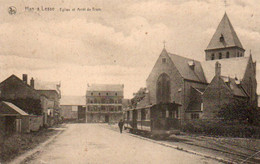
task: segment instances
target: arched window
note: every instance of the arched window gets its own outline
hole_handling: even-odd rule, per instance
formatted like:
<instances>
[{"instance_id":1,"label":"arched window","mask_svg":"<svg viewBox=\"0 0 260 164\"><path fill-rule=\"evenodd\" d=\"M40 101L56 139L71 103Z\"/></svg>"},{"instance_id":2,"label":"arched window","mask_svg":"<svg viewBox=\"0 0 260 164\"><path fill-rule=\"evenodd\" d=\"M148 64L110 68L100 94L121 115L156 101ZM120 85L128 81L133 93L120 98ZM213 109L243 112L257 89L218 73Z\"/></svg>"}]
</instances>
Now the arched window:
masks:
<instances>
[{"instance_id":1,"label":"arched window","mask_svg":"<svg viewBox=\"0 0 260 164\"><path fill-rule=\"evenodd\" d=\"M219 53L219 59L222 59L222 53Z\"/></svg>"},{"instance_id":2,"label":"arched window","mask_svg":"<svg viewBox=\"0 0 260 164\"><path fill-rule=\"evenodd\" d=\"M211 55L211 60L214 60L215 57L213 52Z\"/></svg>"},{"instance_id":3,"label":"arched window","mask_svg":"<svg viewBox=\"0 0 260 164\"><path fill-rule=\"evenodd\" d=\"M230 56L229 52L226 53L226 58L229 58Z\"/></svg>"},{"instance_id":4,"label":"arched window","mask_svg":"<svg viewBox=\"0 0 260 164\"><path fill-rule=\"evenodd\" d=\"M164 73L160 75L157 81L157 87L156 91L157 91L156 93L157 103L165 103L170 102L170 79L168 75Z\"/></svg>"}]
</instances>

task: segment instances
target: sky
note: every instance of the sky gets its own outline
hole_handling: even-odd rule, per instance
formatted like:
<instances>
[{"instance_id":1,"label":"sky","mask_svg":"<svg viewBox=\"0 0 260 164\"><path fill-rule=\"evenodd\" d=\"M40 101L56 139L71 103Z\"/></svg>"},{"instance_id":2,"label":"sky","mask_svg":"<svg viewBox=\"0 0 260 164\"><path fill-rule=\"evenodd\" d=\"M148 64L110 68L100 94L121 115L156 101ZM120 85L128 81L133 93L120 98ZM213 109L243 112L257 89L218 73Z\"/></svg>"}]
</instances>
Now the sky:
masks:
<instances>
[{"instance_id":1,"label":"sky","mask_svg":"<svg viewBox=\"0 0 260 164\"><path fill-rule=\"evenodd\" d=\"M23 74L28 74L29 78L33 77L47 82L61 82L61 90L63 95L84 95L88 84L97 83L124 84L125 98L132 98L134 93L141 87L145 87L147 78L163 48L163 41L166 40L166 51L201 61L204 61L205 54L204 52L220 21L226 11L243 46L246 50L245 54L248 56L251 49L253 57L257 62L257 80L260 81L260 46L260 5L259 0L227 0L226 8L223 0L116 0L107 1L103 0L20 0L0 0L0 82L13 74L21 78ZM7 9L13 5L17 10L16 15L10 15ZM88 8L92 11L77 11L77 8ZM40 10L42 8L55 8L55 11ZM76 11L70 11L75 7ZM71 9L65 12L64 9ZM260 86L257 91L260 93ZM39 6L40 11L36 11Z\"/></svg>"}]
</instances>

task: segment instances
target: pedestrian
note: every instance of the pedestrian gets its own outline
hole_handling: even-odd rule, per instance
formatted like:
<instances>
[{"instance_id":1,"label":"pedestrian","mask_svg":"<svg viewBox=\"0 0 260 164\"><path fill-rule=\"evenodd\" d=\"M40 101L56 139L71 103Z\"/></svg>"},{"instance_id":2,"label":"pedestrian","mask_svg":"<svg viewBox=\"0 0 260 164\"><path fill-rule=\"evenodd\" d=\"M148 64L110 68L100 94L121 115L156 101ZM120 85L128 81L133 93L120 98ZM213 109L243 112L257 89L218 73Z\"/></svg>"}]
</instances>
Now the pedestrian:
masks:
<instances>
[{"instance_id":1,"label":"pedestrian","mask_svg":"<svg viewBox=\"0 0 260 164\"><path fill-rule=\"evenodd\" d=\"M122 132L122 128L123 130L124 123L122 119L121 118L118 124L120 131L121 134Z\"/></svg>"}]
</instances>

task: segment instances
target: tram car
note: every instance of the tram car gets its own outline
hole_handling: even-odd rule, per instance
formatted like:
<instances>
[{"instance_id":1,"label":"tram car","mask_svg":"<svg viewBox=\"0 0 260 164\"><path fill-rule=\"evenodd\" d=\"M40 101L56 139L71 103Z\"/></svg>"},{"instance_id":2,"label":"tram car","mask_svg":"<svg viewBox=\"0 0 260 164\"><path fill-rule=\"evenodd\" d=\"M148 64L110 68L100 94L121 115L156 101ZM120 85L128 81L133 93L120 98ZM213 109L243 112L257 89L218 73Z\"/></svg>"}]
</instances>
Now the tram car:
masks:
<instances>
[{"instance_id":1,"label":"tram car","mask_svg":"<svg viewBox=\"0 0 260 164\"><path fill-rule=\"evenodd\" d=\"M173 134L179 134L180 132L179 128L178 111L179 104L171 103L172 104L167 103L169 104L159 104L147 106L146 107L130 109L126 110L125 115L125 129L130 129L128 130L132 133L142 133L151 137L165 137L169 136Z\"/></svg>"}]
</instances>

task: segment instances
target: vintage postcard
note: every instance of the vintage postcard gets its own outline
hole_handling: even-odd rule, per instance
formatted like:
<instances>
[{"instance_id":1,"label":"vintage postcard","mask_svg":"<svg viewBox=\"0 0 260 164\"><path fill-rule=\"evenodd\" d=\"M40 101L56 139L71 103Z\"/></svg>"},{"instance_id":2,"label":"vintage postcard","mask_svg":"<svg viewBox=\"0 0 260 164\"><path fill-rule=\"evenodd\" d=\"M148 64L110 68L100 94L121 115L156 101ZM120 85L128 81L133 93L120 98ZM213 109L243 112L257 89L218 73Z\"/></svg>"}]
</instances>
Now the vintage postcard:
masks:
<instances>
[{"instance_id":1,"label":"vintage postcard","mask_svg":"<svg viewBox=\"0 0 260 164\"><path fill-rule=\"evenodd\" d=\"M259 72L260 50L260 5L258 0L110 0L0 0L0 163L61 164L93 164L147 163L151 164L168 163L260 163L260 110L258 100L260 76Z\"/></svg>"}]
</instances>

